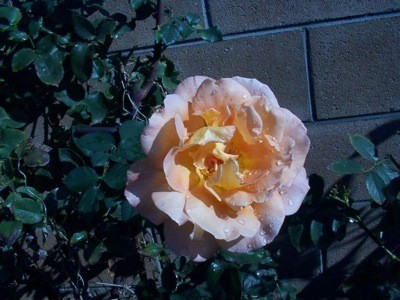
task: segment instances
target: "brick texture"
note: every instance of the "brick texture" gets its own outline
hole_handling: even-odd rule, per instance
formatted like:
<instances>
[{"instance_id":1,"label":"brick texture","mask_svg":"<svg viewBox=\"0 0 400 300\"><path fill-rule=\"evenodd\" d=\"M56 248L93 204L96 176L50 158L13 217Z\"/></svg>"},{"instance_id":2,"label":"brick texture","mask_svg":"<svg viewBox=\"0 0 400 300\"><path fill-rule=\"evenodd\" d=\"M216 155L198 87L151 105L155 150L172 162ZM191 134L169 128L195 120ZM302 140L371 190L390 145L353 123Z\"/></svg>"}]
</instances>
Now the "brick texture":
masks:
<instances>
[{"instance_id":1,"label":"brick texture","mask_svg":"<svg viewBox=\"0 0 400 300\"><path fill-rule=\"evenodd\" d=\"M302 35L302 31L295 32L231 40L213 44L206 44L189 47L181 47L172 49L166 54L175 62L178 69L181 73L180 79L196 75L203 75L215 78L238 76L256 78L270 87L275 94L281 106L288 108L303 120L309 120L308 94L305 62Z\"/></svg>"},{"instance_id":2,"label":"brick texture","mask_svg":"<svg viewBox=\"0 0 400 300\"><path fill-rule=\"evenodd\" d=\"M319 28L310 30L310 44L312 76L315 90L316 112L317 117L321 119L396 111L400 110L400 103L399 99L400 89L399 66L397 62L400 61L400 54L398 50L400 45L400 18L391 18L338 26Z\"/></svg>"},{"instance_id":3,"label":"brick texture","mask_svg":"<svg viewBox=\"0 0 400 300\"><path fill-rule=\"evenodd\" d=\"M252 0L208 0L212 24L220 26L224 33L235 33L252 30L279 27L298 24L304 24L324 20L343 18L368 14L396 11L400 10L400 2L387 0L377 1L364 0L360 1L336 0L337 1L325 0L298 1L288 0L279 1L269 0L260 0L256 1Z\"/></svg>"}]
</instances>

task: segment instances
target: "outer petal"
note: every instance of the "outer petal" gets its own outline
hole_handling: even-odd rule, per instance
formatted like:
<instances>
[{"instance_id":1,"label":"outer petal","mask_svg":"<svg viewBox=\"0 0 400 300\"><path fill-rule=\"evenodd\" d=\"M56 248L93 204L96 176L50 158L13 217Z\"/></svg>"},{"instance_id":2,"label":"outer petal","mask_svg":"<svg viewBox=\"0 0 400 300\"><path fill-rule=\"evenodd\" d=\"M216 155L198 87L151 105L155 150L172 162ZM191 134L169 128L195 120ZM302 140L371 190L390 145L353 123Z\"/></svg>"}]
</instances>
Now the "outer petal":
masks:
<instances>
[{"instance_id":1,"label":"outer petal","mask_svg":"<svg viewBox=\"0 0 400 300\"><path fill-rule=\"evenodd\" d=\"M229 241L237 238L240 236L244 236L249 237L254 236L260 225L259 221L255 216L252 206L247 206L237 212L229 210L229 207L225 204L217 201L207 190L200 188L187 195L185 210L191 221L213 235L217 239L222 239ZM226 206L221 209L220 211L221 206Z\"/></svg>"},{"instance_id":2,"label":"outer petal","mask_svg":"<svg viewBox=\"0 0 400 300\"><path fill-rule=\"evenodd\" d=\"M278 102L274 94L268 86L255 79L244 78L242 77L237 76L232 78L234 80L239 83L247 89L252 96L257 96L261 95L265 97L268 101L271 106L279 106Z\"/></svg>"},{"instance_id":3,"label":"outer petal","mask_svg":"<svg viewBox=\"0 0 400 300\"><path fill-rule=\"evenodd\" d=\"M193 98L196 94L197 91L199 87L203 82L203 81L207 79L211 79L211 78L203 76L196 76L194 77L190 77L181 82L176 88L174 92L174 93L179 95L187 102L192 102Z\"/></svg>"},{"instance_id":4,"label":"outer petal","mask_svg":"<svg viewBox=\"0 0 400 300\"><path fill-rule=\"evenodd\" d=\"M283 223L285 215L285 211L283 205L280 201L266 201L268 202L257 204L253 204L253 207L256 214L260 219L261 224L260 227L255 235L251 237L240 238L231 242L219 241L219 245L223 248L235 252L247 252L253 249L259 248L264 246L272 241L278 233Z\"/></svg>"},{"instance_id":5,"label":"outer petal","mask_svg":"<svg viewBox=\"0 0 400 300\"><path fill-rule=\"evenodd\" d=\"M303 167L292 183L289 187L283 187L277 190L274 190L272 198L270 201L282 201L285 209L285 215L290 215L295 213L299 208L310 187L309 186L307 177L306 172Z\"/></svg>"},{"instance_id":6,"label":"outer petal","mask_svg":"<svg viewBox=\"0 0 400 300\"><path fill-rule=\"evenodd\" d=\"M131 165L131 166L127 173L127 183L125 191L125 196L132 206L134 206L136 210L156 225L161 224L167 216L155 206L152 197L152 192L163 191L166 185L165 176L163 172L155 170L150 166L148 159L143 159L145 160L138 161Z\"/></svg>"},{"instance_id":7,"label":"outer petal","mask_svg":"<svg viewBox=\"0 0 400 300\"><path fill-rule=\"evenodd\" d=\"M181 193L177 192L155 192L151 194L157 208L165 213L173 220L179 225L181 225L187 221L188 219L187 215L183 211L185 203L185 195Z\"/></svg>"},{"instance_id":8,"label":"outer petal","mask_svg":"<svg viewBox=\"0 0 400 300\"><path fill-rule=\"evenodd\" d=\"M205 231L201 236L201 237L197 235L195 240L191 240L191 236L194 230L194 226L192 223L188 222L181 226L179 226L174 222L168 220L164 224L164 233L166 241L167 246L173 250L176 254L185 255L189 256L192 260L199 262L204 261L209 258L220 249L215 239L212 235Z\"/></svg>"},{"instance_id":9,"label":"outer petal","mask_svg":"<svg viewBox=\"0 0 400 300\"><path fill-rule=\"evenodd\" d=\"M163 168L165 173L165 177L171 187L177 191L184 193L189 190L190 180L190 170L184 166L176 163L176 155L178 154L179 148L174 146L168 153L165 157L163 164Z\"/></svg>"},{"instance_id":10,"label":"outer petal","mask_svg":"<svg viewBox=\"0 0 400 300\"><path fill-rule=\"evenodd\" d=\"M155 112L154 113L149 120L149 124L145 128L141 137L141 142L144 152L154 159L161 157L167 153L171 147L179 145L179 138L175 126L175 122L170 119L174 119L176 115L179 115L183 121L188 120L188 104L180 95L172 94L166 97L164 101L165 108Z\"/></svg>"}]
</instances>

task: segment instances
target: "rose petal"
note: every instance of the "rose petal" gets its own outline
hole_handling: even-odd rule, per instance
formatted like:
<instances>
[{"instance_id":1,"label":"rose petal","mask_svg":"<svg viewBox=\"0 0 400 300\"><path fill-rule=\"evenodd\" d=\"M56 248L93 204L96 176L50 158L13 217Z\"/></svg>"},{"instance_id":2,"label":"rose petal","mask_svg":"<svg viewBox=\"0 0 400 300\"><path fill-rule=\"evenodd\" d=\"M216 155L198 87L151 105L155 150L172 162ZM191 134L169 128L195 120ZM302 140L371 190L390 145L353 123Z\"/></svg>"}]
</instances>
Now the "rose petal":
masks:
<instances>
[{"instance_id":1,"label":"rose petal","mask_svg":"<svg viewBox=\"0 0 400 300\"><path fill-rule=\"evenodd\" d=\"M213 235L216 239L223 239L229 241L238 238L240 235L248 237L253 236L258 228L260 223L254 214L253 208L251 206L247 206L235 213L232 217L227 215L219 217L216 213L217 205L221 205L221 202L215 202L212 195L211 195L203 188L198 188L187 195L185 209L186 213L192 221L194 223ZM225 212L228 213L226 208L221 213Z\"/></svg>"},{"instance_id":2,"label":"rose petal","mask_svg":"<svg viewBox=\"0 0 400 300\"><path fill-rule=\"evenodd\" d=\"M165 213L173 220L179 225L184 224L188 219L187 215L183 211L185 204L185 195L181 193L177 192L152 192L152 198L157 208Z\"/></svg>"},{"instance_id":3,"label":"rose petal","mask_svg":"<svg viewBox=\"0 0 400 300\"><path fill-rule=\"evenodd\" d=\"M221 188L226 189L232 189L240 186L241 182L241 179L239 171L239 166L238 162L234 159L230 158L224 163L220 165L218 169L208 181L209 186L215 185Z\"/></svg>"},{"instance_id":4,"label":"rose petal","mask_svg":"<svg viewBox=\"0 0 400 300\"><path fill-rule=\"evenodd\" d=\"M227 142L231 140L235 132L236 128L235 126L226 126L222 127L212 126L208 126L200 129L196 131L190 139L188 143L191 144L195 144L204 145L210 142L217 142L222 143Z\"/></svg>"},{"instance_id":5,"label":"rose petal","mask_svg":"<svg viewBox=\"0 0 400 300\"><path fill-rule=\"evenodd\" d=\"M305 169L303 167L294 180L291 185L287 187L283 187L274 191L271 201L278 201L279 198L283 203L285 210L285 215L290 215L295 213L299 208L310 187L309 186L307 178Z\"/></svg>"},{"instance_id":6,"label":"rose petal","mask_svg":"<svg viewBox=\"0 0 400 300\"><path fill-rule=\"evenodd\" d=\"M272 241L278 233L283 223L285 215L283 204L279 201L269 201L264 203L258 204L253 204L254 210L256 214L260 217L261 224L254 236L250 237L239 238L233 241L229 242L222 241L218 241L219 245L224 249L235 252L247 252L253 249L259 248L264 246Z\"/></svg>"},{"instance_id":7,"label":"rose petal","mask_svg":"<svg viewBox=\"0 0 400 300\"><path fill-rule=\"evenodd\" d=\"M165 173L165 177L168 183L173 189L182 193L186 193L189 189L190 181L190 170L184 166L176 163L176 157L180 149L178 147L174 147L169 151L164 160L163 167Z\"/></svg>"},{"instance_id":8,"label":"rose petal","mask_svg":"<svg viewBox=\"0 0 400 300\"><path fill-rule=\"evenodd\" d=\"M195 240L191 240L191 236L194 231L194 226L192 223L188 222L181 226L178 226L175 222L169 221L164 222L164 234L166 241L167 246L178 255L185 255L190 257L190 259L195 261L200 262L204 261L209 258L218 251L219 248L215 239L212 235L205 231L201 237L201 238L197 235Z\"/></svg>"},{"instance_id":9,"label":"rose petal","mask_svg":"<svg viewBox=\"0 0 400 300\"><path fill-rule=\"evenodd\" d=\"M176 88L173 94L177 94L181 96L184 100L188 102L192 102L193 98L196 94L197 91L199 87L203 82L204 80L209 79L211 78L208 77L200 76L196 76L194 77L190 77L181 82Z\"/></svg>"},{"instance_id":10,"label":"rose petal","mask_svg":"<svg viewBox=\"0 0 400 300\"><path fill-rule=\"evenodd\" d=\"M237 76L232 78L234 80L239 83L247 89L252 96L256 96L261 95L265 97L268 101L270 105L275 106L279 106L278 102L274 94L268 86L255 79L244 78L242 77Z\"/></svg>"},{"instance_id":11,"label":"rose petal","mask_svg":"<svg viewBox=\"0 0 400 300\"><path fill-rule=\"evenodd\" d=\"M133 163L127 173L127 183L124 195L133 207L134 206L136 210L156 225L161 224L166 219L166 215L155 206L151 195L153 192L160 191L165 187L166 182L164 173L153 169L150 165L148 159L144 159Z\"/></svg>"}]
</instances>

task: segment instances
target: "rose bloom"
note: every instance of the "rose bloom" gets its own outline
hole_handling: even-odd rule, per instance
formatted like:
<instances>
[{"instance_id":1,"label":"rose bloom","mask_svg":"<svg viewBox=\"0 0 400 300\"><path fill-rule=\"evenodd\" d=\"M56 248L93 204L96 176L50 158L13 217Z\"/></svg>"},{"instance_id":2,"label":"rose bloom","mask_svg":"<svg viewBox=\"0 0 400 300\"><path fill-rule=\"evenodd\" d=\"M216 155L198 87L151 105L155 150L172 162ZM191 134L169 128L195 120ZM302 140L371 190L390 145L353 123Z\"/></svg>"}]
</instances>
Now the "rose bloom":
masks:
<instances>
[{"instance_id":1,"label":"rose bloom","mask_svg":"<svg viewBox=\"0 0 400 300\"><path fill-rule=\"evenodd\" d=\"M141 137L141 144L148 157L132 164L128 172L125 196L135 209L155 224L164 223L165 242L175 253L189 256L193 261L204 261L220 249L238 252L245 252L264 246L272 241L277 234L286 216L296 212L309 189L304 163L310 144L306 129L300 120L288 110L280 107L276 98L268 86L256 80L238 77L215 80L207 77L197 76L188 78L178 85L174 93L166 96L163 108L152 115Z\"/></svg>"}]
</instances>

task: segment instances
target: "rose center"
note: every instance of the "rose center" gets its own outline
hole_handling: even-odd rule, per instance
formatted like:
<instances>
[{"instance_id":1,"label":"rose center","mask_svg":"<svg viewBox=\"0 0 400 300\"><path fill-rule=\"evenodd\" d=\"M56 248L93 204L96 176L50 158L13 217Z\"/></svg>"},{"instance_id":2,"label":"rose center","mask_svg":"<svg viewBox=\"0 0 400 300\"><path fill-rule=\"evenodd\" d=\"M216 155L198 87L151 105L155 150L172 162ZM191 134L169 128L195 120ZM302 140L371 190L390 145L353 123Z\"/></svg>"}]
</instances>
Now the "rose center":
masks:
<instances>
[{"instance_id":1,"label":"rose center","mask_svg":"<svg viewBox=\"0 0 400 300\"><path fill-rule=\"evenodd\" d=\"M211 154L207 154L204 160L204 164L205 168L201 170L203 174L204 175L209 176L213 174L218 169L218 165L219 165L223 163L223 160L220 159Z\"/></svg>"}]
</instances>

